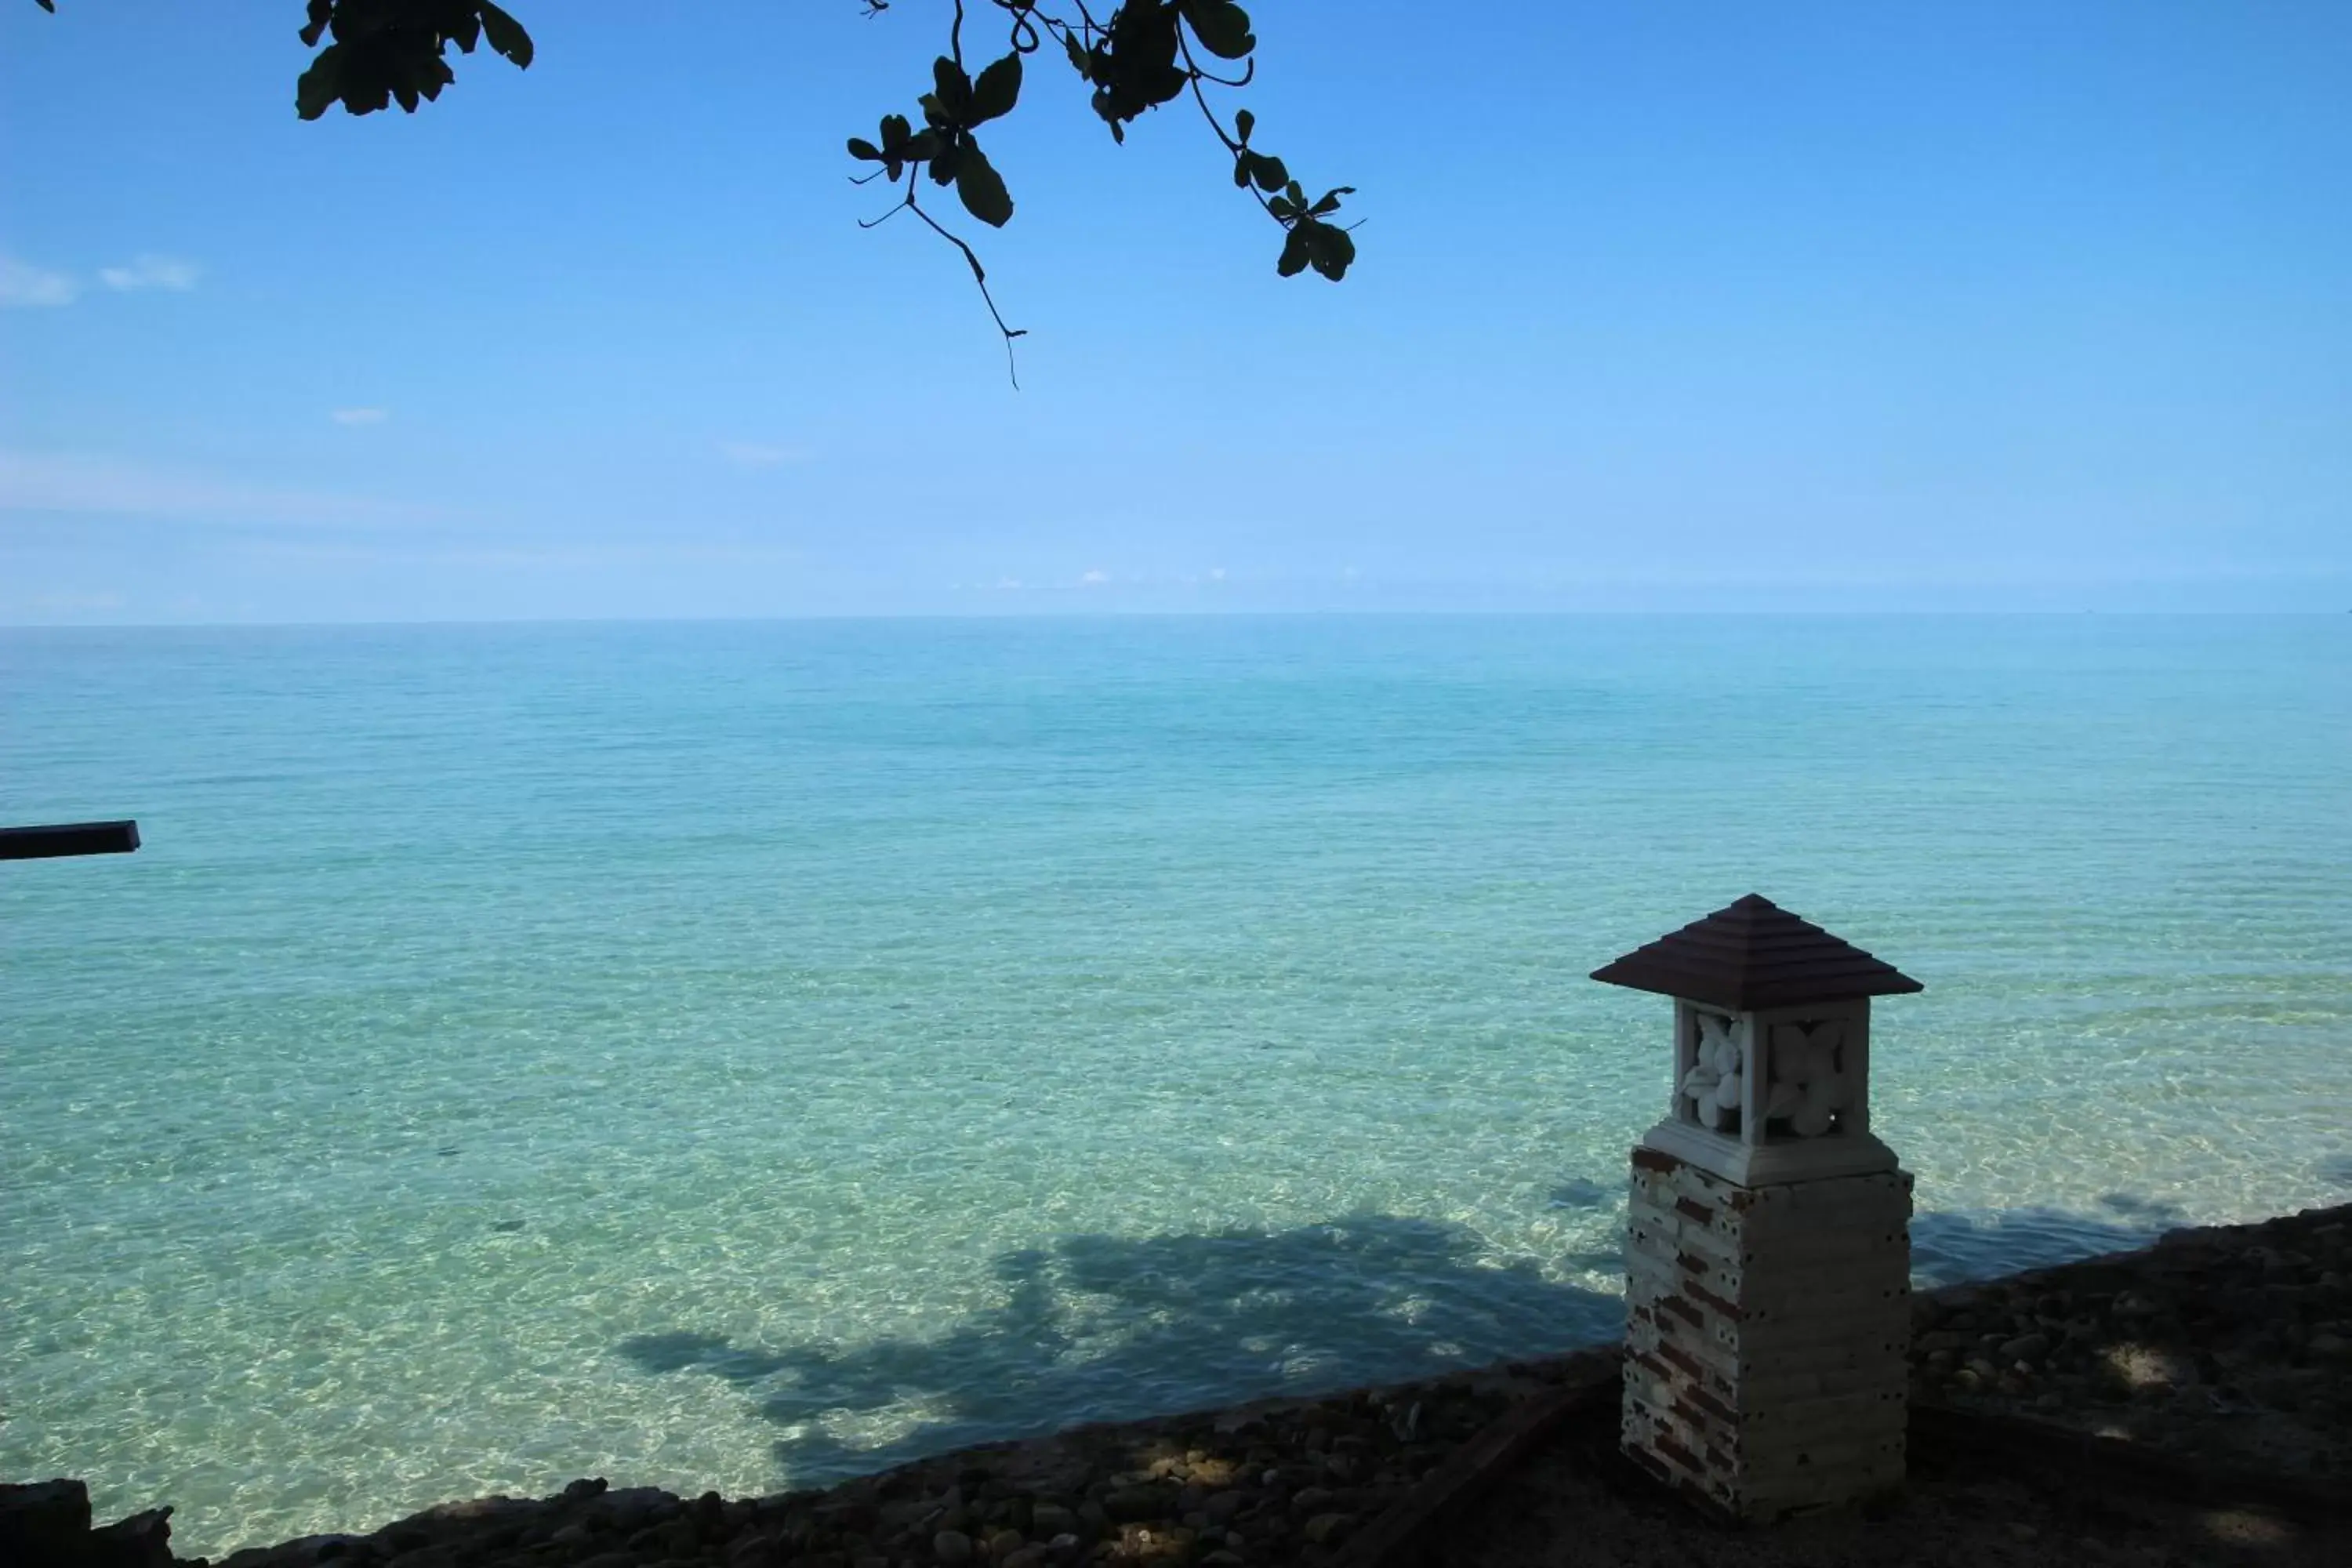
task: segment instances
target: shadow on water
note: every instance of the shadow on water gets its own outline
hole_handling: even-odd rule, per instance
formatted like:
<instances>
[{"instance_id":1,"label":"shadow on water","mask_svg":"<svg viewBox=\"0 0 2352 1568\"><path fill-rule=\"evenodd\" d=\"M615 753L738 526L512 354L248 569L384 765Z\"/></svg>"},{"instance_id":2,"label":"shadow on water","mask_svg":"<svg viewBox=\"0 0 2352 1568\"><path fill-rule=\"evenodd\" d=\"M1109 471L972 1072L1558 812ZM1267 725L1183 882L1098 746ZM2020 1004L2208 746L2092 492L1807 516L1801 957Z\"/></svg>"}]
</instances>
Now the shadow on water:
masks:
<instances>
[{"instance_id":1,"label":"shadow on water","mask_svg":"<svg viewBox=\"0 0 2352 1568\"><path fill-rule=\"evenodd\" d=\"M792 1486L816 1485L975 1443L1028 1435L1093 1420L1140 1417L1214 1404L1411 1379L1500 1360L1556 1352L1616 1337L1623 1321L1620 1298L1543 1279L1532 1265L1495 1267L1475 1234L1455 1224L1420 1218L1361 1214L1278 1232L1236 1231L1130 1238L1081 1234L994 1260L1007 1300L932 1339L887 1338L856 1345L750 1346L696 1332L652 1333L624 1341L620 1352L646 1373L713 1375L742 1389L763 1417L784 1430L773 1450ZM929 1413L915 1428L868 1447L829 1433L828 1421L912 1406Z\"/></svg>"},{"instance_id":2,"label":"shadow on water","mask_svg":"<svg viewBox=\"0 0 2352 1568\"><path fill-rule=\"evenodd\" d=\"M2183 1211L2169 1202L2118 1192L2101 1196L2093 1214L2039 1205L2002 1210L1934 1210L1916 1214L1910 1226L1915 1284L1927 1288L2073 1261L2096 1255L2147 1247L2165 1231L2190 1223ZM1612 1208L1622 1212L1627 1195L1624 1182L1576 1177L1561 1181L1549 1194L1550 1207L1597 1215ZM1570 1268L1612 1275L1622 1273L1622 1255L1601 1249L1568 1254L1560 1261ZM2347 1177L2352 1179L2352 1160L2347 1160Z\"/></svg>"},{"instance_id":3,"label":"shadow on water","mask_svg":"<svg viewBox=\"0 0 2352 1568\"><path fill-rule=\"evenodd\" d=\"M744 1344L692 1331L645 1333L621 1342L620 1352L646 1374L713 1376L740 1390L780 1433L772 1450L785 1485L816 1486L977 1443L1033 1435L1090 1421L1129 1419L1264 1397L1400 1381L1612 1341L1622 1330L1622 1298L1544 1278L1530 1262L1497 1267L1476 1234L1447 1221L1357 1214L1278 1232L1240 1230L1135 1238L1078 1234L993 1260L1005 1299L933 1338L891 1337L858 1343ZM1911 1224L1915 1281L1923 1289L2145 1247L2186 1217L2171 1204L2117 1192L2100 1199L2096 1214L2048 1207L1918 1213ZM1622 1200L1619 1186L1577 1178L1551 1194L1553 1207L1593 1211ZM1622 1270L1616 1250L1565 1252L1559 1265L1613 1277ZM891 1433L867 1441L856 1434L862 1416ZM911 1428L891 1420L919 1411Z\"/></svg>"},{"instance_id":4,"label":"shadow on water","mask_svg":"<svg viewBox=\"0 0 2352 1568\"><path fill-rule=\"evenodd\" d=\"M2190 1222L2174 1204L2118 1192L2100 1197L2098 1215L2038 1205L1990 1211L1938 1211L1916 1214L1910 1226L1914 1283L1926 1288L2065 1263L2101 1254L2146 1247L2165 1232Z\"/></svg>"},{"instance_id":5,"label":"shadow on water","mask_svg":"<svg viewBox=\"0 0 2352 1568\"><path fill-rule=\"evenodd\" d=\"M1629 1194L1627 1182L1623 1178L1604 1182L1586 1177L1571 1177L1561 1182L1549 1194L1548 1204L1550 1208L1578 1214L1588 1224L1607 1216L1614 1219L1610 1228L1615 1239L1604 1249L1568 1252L1557 1260L1567 1269L1620 1278L1623 1271L1622 1236Z\"/></svg>"},{"instance_id":6,"label":"shadow on water","mask_svg":"<svg viewBox=\"0 0 2352 1568\"><path fill-rule=\"evenodd\" d=\"M1550 1205L1557 1208L1579 1210L1598 1210L1612 1206L1621 1206L1627 1201L1628 1186L1624 1179L1603 1184L1582 1176L1564 1181L1553 1189L1549 1199Z\"/></svg>"}]
</instances>

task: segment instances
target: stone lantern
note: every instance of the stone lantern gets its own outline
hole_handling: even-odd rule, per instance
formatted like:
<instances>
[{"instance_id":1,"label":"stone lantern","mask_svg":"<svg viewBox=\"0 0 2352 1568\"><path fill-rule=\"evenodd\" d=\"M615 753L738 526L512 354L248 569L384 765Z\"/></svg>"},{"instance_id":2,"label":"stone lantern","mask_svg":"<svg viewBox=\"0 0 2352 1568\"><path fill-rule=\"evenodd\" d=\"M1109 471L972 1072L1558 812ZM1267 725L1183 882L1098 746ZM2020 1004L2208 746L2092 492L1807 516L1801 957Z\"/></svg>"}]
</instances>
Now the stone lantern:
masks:
<instances>
[{"instance_id":1,"label":"stone lantern","mask_svg":"<svg viewBox=\"0 0 2352 1568\"><path fill-rule=\"evenodd\" d=\"M1633 1149L1627 1247L1628 1313L1622 1445L1629 1456L1661 1479L1738 1520L1762 1521L1895 1488L1904 1479L1909 1333L1909 1175L1869 1129L1869 997L1921 991L1920 983L1753 893L1593 973L1592 978L1673 998L1674 1068L1668 1114Z\"/></svg>"}]
</instances>

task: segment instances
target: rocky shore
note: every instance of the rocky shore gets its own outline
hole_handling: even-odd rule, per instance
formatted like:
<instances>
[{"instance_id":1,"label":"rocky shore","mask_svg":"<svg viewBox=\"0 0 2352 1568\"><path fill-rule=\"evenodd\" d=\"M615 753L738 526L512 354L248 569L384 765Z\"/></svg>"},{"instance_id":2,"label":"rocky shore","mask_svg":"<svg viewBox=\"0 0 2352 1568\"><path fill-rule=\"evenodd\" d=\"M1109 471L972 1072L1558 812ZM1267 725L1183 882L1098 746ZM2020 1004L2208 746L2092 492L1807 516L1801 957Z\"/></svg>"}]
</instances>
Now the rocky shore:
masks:
<instances>
[{"instance_id":1,"label":"rocky shore","mask_svg":"<svg viewBox=\"0 0 2352 1568\"><path fill-rule=\"evenodd\" d=\"M1790 1526L1789 1537L1732 1537L1694 1519L1611 1462L1614 1348L1401 1385L1077 1429L1042 1439L966 1449L817 1491L730 1500L578 1480L552 1498L451 1502L363 1534L318 1536L233 1553L216 1568L1067 1568L1103 1563L1202 1563L1224 1568L1332 1561L1566 1562L1565 1541L1584 1543L1580 1562L1843 1561L2043 1561L2095 1556L2037 1504L1954 1505L1988 1464L2050 1468L2032 1441L1952 1440L1950 1422L2011 1420L2011 1433L2066 1435L2234 1478L2273 1477L2289 1514L2305 1500L2352 1494L2352 1205L2252 1225L2173 1232L2151 1248L1929 1293L1915 1302L1915 1482L1894 1531L1873 1539L1865 1519ZM160 1514L93 1533L84 1494L76 1525L64 1493L0 1488L0 1558L14 1541L29 1568L173 1568ZM2333 1526L2252 1520L2245 1540L2298 1552L2340 1545ZM2154 1525L2137 1562L2198 1561L2211 1521L2189 1547ZM2011 1451L1933 1458L1936 1430L1950 1448Z\"/></svg>"},{"instance_id":2,"label":"rocky shore","mask_svg":"<svg viewBox=\"0 0 2352 1568\"><path fill-rule=\"evenodd\" d=\"M2052 1422L2236 1468L2352 1481L2352 1205L2251 1226L2174 1230L2147 1250L2063 1266L1922 1296L1914 1308L1914 1397L1975 1408L2014 1408Z\"/></svg>"}]
</instances>

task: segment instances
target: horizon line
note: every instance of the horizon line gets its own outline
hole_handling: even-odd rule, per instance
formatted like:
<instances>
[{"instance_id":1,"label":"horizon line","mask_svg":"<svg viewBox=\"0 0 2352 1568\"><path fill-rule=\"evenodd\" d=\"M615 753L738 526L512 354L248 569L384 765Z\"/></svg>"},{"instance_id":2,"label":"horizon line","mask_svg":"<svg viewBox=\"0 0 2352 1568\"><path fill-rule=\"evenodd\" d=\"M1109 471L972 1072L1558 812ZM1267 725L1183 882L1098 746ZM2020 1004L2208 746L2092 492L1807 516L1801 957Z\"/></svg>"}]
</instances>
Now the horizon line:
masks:
<instances>
[{"instance_id":1,"label":"horizon line","mask_svg":"<svg viewBox=\"0 0 2352 1568\"><path fill-rule=\"evenodd\" d=\"M2352 610L2315 609L2029 607L1987 608L1927 607L1780 609L1695 606L1685 608L1419 609L1415 608L1136 609L965 611L812 611L760 615L628 615L503 616L421 616L377 619L265 620L35 621L0 619L0 632L358 630L440 626L564 626L774 625L816 622L948 622L965 623L1322 619L1454 620L1675 619L2048 619L2091 616L2127 619L2324 619Z\"/></svg>"}]
</instances>

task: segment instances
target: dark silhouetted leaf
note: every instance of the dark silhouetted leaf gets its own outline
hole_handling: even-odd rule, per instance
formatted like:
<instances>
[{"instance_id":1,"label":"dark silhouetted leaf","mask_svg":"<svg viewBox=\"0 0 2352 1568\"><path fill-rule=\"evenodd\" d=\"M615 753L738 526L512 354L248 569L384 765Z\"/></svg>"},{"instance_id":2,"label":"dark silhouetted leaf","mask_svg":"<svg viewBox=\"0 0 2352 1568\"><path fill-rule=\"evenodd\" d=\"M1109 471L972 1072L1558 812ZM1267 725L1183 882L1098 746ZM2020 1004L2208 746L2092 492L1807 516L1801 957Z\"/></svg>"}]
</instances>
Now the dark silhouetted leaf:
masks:
<instances>
[{"instance_id":1,"label":"dark silhouetted leaf","mask_svg":"<svg viewBox=\"0 0 2352 1568\"><path fill-rule=\"evenodd\" d=\"M967 73L950 58L942 56L936 58L934 64L935 93L940 104L954 123L968 123L972 94L972 85Z\"/></svg>"},{"instance_id":2,"label":"dark silhouetted leaf","mask_svg":"<svg viewBox=\"0 0 2352 1568\"><path fill-rule=\"evenodd\" d=\"M1286 236L1277 265L1278 275L1285 277L1294 276L1306 269L1310 261L1309 240L1304 224L1290 228Z\"/></svg>"},{"instance_id":3,"label":"dark silhouetted leaf","mask_svg":"<svg viewBox=\"0 0 2352 1568\"><path fill-rule=\"evenodd\" d=\"M1254 114L1248 109L1241 109L1235 113L1235 123L1238 141L1246 145L1254 131L1255 122Z\"/></svg>"},{"instance_id":4,"label":"dark silhouetted leaf","mask_svg":"<svg viewBox=\"0 0 2352 1568\"><path fill-rule=\"evenodd\" d=\"M1232 0L1182 0L1183 13L1202 44L1213 53L1226 60L1242 58L1253 50L1256 42L1251 33L1248 14Z\"/></svg>"},{"instance_id":5,"label":"dark silhouetted leaf","mask_svg":"<svg viewBox=\"0 0 2352 1568\"><path fill-rule=\"evenodd\" d=\"M847 141L847 150L852 156L862 161L884 162L884 154L874 143L862 138L853 137Z\"/></svg>"},{"instance_id":6,"label":"dark silhouetted leaf","mask_svg":"<svg viewBox=\"0 0 2352 1568\"><path fill-rule=\"evenodd\" d=\"M1335 282L1342 279L1356 253L1353 238L1346 230L1310 219L1301 223L1294 233L1307 233L1309 258L1316 271L1328 279Z\"/></svg>"},{"instance_id":7,"label":"dark silhouetted leaf","mask_svg":"<svg viewBox=\"0 0 2352 1568\"><path fill-rule=\"evenodd\" d=\"M343 45L334 44L321 51L297 80L297 115L303 121L316 121L342 95L341 72Z\"/></svg>"},{"instance_id":8,"label":"dark silhouetted leaf","mask_svg":"<svg viewBox=\"0 0 2352 1568\"><path fill-rule=\"evenodd\" d=\"M1354 187L1342 186L1335 188L1325 195L1310 209L1311 215L1319 217L1336 211L1341 206L1341 196L1354 194Z\"/></svg>"},{"instance_id":9,"label":"dark silhouetted leaf","mask_svg":"<svg viewBox=\"0 0 2352 1568\"><path fill-rule=\"evenodd\" d=\"M975 125L992 120L1011 111L1016 106L1023 79L1023 61L1017 51L1000 58L982 69L974 85L971 99L970 124Z\"/></svg>"},{"instance_id":10,"label":"dark silhouetted leaf","mask_svg":"<svg viewBox=\"0 0 2352 1568\"><path fill-rule=\"evenodd\" d=\"M529 68L535 57L534 46L528 33L513 16L488 0L479 0L479 17L482 29L493 49L520 68Z\"/></svg>"},{"instance_id":11,"label":"dark silhouetted leaf","mask_svg":"<svg viewBox=\"0 0 2352 1568\"><path fill-rule=\"evenodd\" d=\"M958 194L965 208L974 216L993 227L1001 227L1011 218L1014 206L1003 180L976 143L967 141L963 145L956 182Z\"/></svg>"},{"instance_id":12,"label":"dark silhouetted leaf","mask_svg":"<svg viewBox=\"0 0 2352 1568\"><path fill-rule=\"evenodd\" d=\"M1272 193L1281 189L1288 181L1286 167L1278 156L1255 154L1254 171L1256 183L1260 190L1266 193Z\"/></svg>"}]
</instances>

